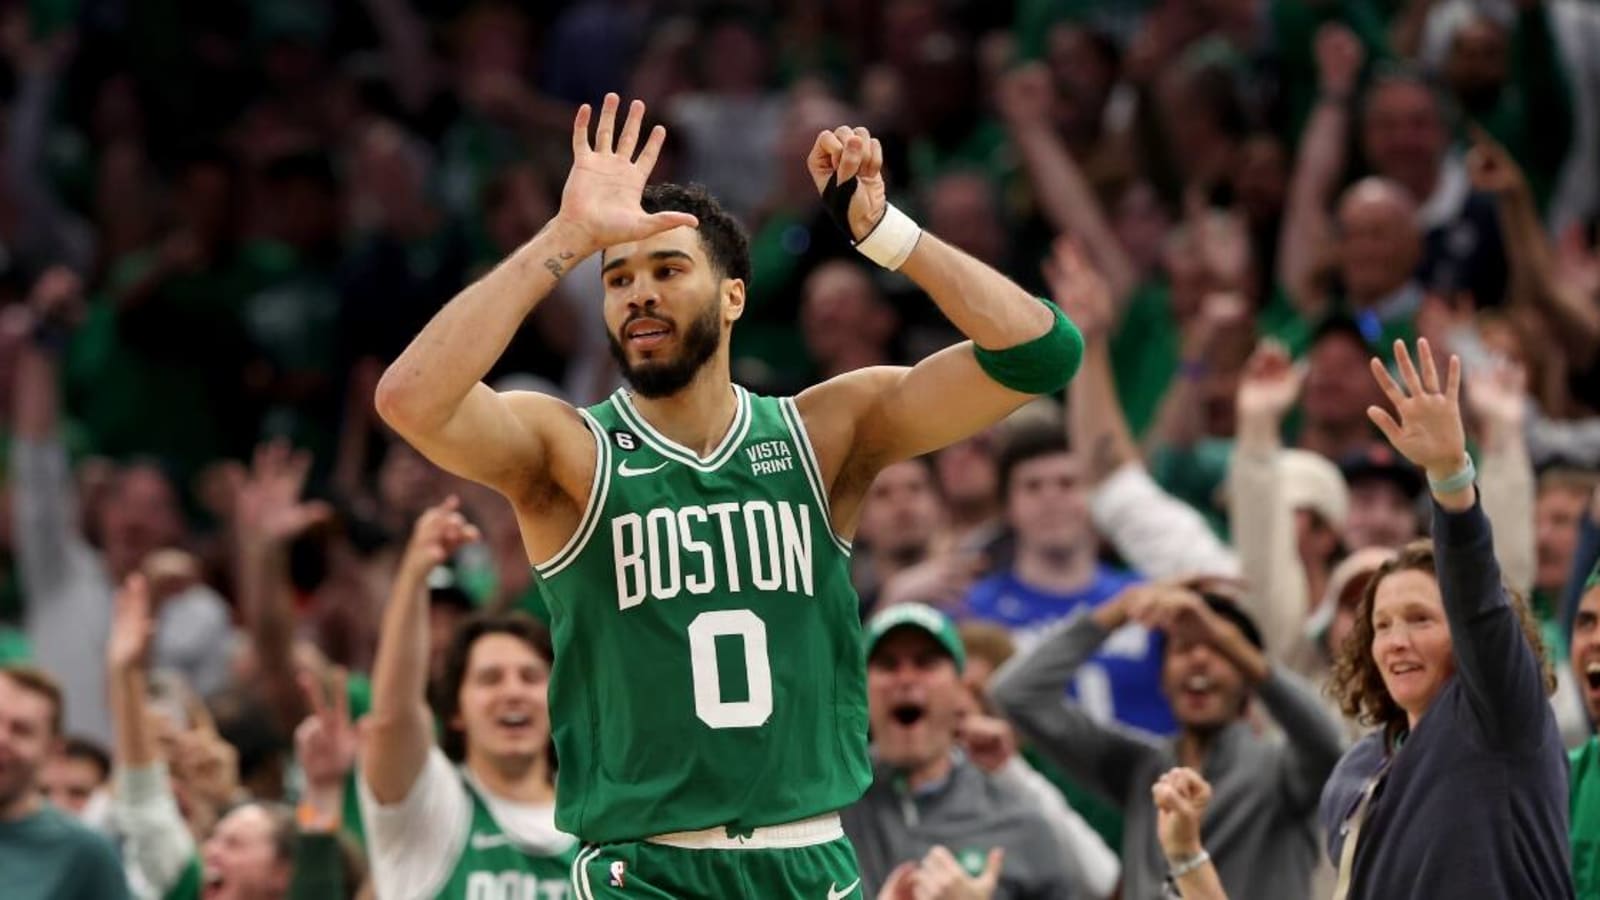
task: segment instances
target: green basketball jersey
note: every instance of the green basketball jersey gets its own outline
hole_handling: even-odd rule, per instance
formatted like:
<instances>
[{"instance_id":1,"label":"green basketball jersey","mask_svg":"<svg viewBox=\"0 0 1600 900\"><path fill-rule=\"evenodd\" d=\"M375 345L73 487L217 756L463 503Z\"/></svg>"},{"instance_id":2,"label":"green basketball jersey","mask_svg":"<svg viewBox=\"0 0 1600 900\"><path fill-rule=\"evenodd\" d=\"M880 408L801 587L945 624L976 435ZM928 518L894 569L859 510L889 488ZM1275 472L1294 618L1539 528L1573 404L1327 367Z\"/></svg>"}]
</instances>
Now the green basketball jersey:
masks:
<instances>
[{"instance_id":1,"label":"green basketball jersey","mask_svg":"<svg viewBox=\"0 0 1600 900\"><path fill-rule=\"evenodd\" d=\"M656 433L622 391L582 413L599 446L595 480L581 524L566 548L534 569L542 600L549 611L556 659L550 682L553 738L559 759L557 826L591 843L605 843L722 825L735 831L793 821L840 809L858 799L869 783L865 681L857 597L848 578L849 545L833 532L817 462L792 399L755 396L736 386L737 410L728 434L706 459Z\"/></svg>"},{"instance_id":2,"label":"green basketball jersey","mask_svg":"<svg viewBox=\"0 0 1600 900\"><path fill-rule=\"evenodd\" d=\"M436 896L437 900L567 900L574 896L570 884L571 868L580 848L574 840L560 853L538 855L524 851L503 831L470 781L462 779L472 805L470 831L463 842L460 857Z\"/></svg>"}]
</instances>

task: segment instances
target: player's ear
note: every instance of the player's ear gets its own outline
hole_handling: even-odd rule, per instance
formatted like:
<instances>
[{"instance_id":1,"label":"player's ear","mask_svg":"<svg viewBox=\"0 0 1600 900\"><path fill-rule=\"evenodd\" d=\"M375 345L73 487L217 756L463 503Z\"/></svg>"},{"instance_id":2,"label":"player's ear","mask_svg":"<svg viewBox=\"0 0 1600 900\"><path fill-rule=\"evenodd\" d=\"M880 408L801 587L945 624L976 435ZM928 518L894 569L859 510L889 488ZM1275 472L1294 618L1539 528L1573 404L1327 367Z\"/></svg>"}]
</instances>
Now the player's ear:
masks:
<instances>
[{"instance_id":1,"label":"player's ear","mask_svg":"<svg viewBox=\"0 0 1600 900\"><path fill-rule=\"evenodd\" d=\"M736 321L741 318L745 308L746 291L744 279L726 278L722 282L722 298L724 317L729 322Z\"/></svg>"}]
</instances>

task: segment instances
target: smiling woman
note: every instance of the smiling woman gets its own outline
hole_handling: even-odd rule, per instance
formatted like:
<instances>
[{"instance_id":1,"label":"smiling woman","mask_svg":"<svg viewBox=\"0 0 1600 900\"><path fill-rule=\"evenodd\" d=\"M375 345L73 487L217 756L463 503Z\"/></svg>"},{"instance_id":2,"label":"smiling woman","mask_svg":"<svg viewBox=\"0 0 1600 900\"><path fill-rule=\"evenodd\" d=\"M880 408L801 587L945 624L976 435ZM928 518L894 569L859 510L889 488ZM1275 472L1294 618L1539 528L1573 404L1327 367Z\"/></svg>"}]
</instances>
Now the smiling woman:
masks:
<instances>
[{"instance_id":1,"label":"smiling woman","mask_svg":"<svg viewBox=\"0 0 1600 900\"><path fill-rule=\"evenodd\" d=\"M1437 577L1434 547L1427 539L1413 542L1375 573L1357 606L1352 632L1338 652L1329 688L1347 716L1366 726L1381 726L1395 736L1409 731L1456 671L1454 648ZM1554 690L1555 682L1537 622L1525 599L1513 591L1507 595L1527 643L1540 659L1547 690Z\"/></svg>"},{"instance_id":2,"label":"smiling woman","mask_svg":"<svg viewBox=\"0 0 1600 900\"><path fill-rule=\"evenodd\" d=\"M1425 898L1451 896L1562 898L1574 896L1569 866L1566 758L1548 697L1556 686L1536 628L1523 601L1504 587L1489 524L1477 497L1474 466L1466 454L1459 402L1460 360L1452 356L1442 381L1426 339L1418 344L1421 373L1400 341L1393 349L1403 388L1375 358L1370 368L1399 417L1373 406L1368 414L1400 452L1427 472L1434 500L1432 544L1412 544L1376 572L1357 610L1355 625L1336 662L1332 688L1346 713L1378 728L1346 753L1323 790L1320 813L1330 859L1340 870L1334 898Z\"/></svg>"}]
</instances>

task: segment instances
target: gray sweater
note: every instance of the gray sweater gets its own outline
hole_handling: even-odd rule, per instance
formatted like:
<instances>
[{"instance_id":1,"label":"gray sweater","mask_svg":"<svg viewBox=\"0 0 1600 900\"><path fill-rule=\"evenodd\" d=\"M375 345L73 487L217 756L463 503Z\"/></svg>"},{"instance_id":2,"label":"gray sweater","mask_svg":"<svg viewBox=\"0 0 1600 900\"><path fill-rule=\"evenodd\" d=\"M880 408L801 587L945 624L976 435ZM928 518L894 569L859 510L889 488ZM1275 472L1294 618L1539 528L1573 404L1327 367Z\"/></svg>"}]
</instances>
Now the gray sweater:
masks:
<instances>
[{"instance_id":1,"label":"gray sweater","mask_svg":"<svg viewBox=\"0 0 1600 900\"><path fill-rule=\"evenodd\" d=\"M893 770L880 763L874 767L874 781L861 800L840 812L845 831L856 851L862 876L860 897L874 898L894 868L902 862L919 860L935 845L944 845L964 866L981 871L991 848L1005 848L1001 879L993 900L1080 900L1071 887L1075 880L1068 869L1068 851L1056 844L1052 831L1032 799L1017 793L1008 785L992 777L959 755L946 782L913 795Z\"/></svg>"},{"instance_id":2,"label":"gray sweater","mask_svg":"<svg viewBox=\"0 0 1600 900\"><path fill-rule=\"evenodd\" d=\"M1230 724L1216 736L1201 772L1213 786L1213 800L1202 824L1202 835L1231 900L1291 900L1306 897L1317 854L1315 815L1323 783L1342 752L1341 730L1308 686L1292 674L1276 666L1257 694L1286 737L1274 740L1256 734L1244 719ZM1177 761L1174 739L1162 739L1124 726L1097 722L1062 693L1063 686L1108 636L1085 611L1062 622L1031 650L1016 657L998 672L991 687L993 699L1034 746L1081 783L1120 806L1125 817L1123 838L1124 900L1155 900L1162 897L1168 867L1159 843L1150 786Z\"/></svg>"},{"instance_id":3,"label":"gray sweater","mask_svg":"<svg viewBox=\"0 0 1600 900\"><path fill-rule=\"evenodd\" d=\"M1401 745L1372 802L1354 856L1350 898L1410 898L1482 897L1548 900L1572 897L1568 829L1568 759L1543 687L1541 668L1502 589L1487 518L1477 506L1462 513L1433 512L1436 567L1451 633L1457 670ZM1342 825L1356 808L1367 781L1380 769L1386 754L1382 735L1374 733L1352 747L1327 784L1320 806L1331 860L1339 860L1343 847Z\"/></svg>"}]
</instances>

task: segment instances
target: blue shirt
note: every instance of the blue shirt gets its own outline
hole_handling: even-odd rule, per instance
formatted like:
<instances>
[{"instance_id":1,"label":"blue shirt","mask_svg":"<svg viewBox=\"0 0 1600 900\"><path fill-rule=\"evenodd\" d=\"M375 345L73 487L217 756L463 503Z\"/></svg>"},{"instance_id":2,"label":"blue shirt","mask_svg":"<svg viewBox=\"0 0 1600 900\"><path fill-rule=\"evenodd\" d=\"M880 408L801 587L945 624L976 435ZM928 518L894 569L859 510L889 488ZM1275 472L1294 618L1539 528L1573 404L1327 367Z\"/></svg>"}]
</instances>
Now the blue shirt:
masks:
<instances>
[{"instance_id":1,"label":"blue shirt","mask_svg":"<svg viewBox=\"0 0 1600 900\"><path fill-rule=\"evenodd\" d=\"M1067 691L1093 718L1103 722L1114 720L1159 735L1171 735L1177 726L1161 689L1162 645L1159 637L1141 626L1129 624L1111 635L1089 662L1079 668ZM1009 627L1020 651L1033 645L1048 626L1085 607L1094 609L1142 579L1130 572L1098 565L1092 582L1083 590L1070 594L1051 594L1023 583L1010 571L997 574L975 584L968 594L960 617L997 623Z\"/></svg>"}]
</instances>

